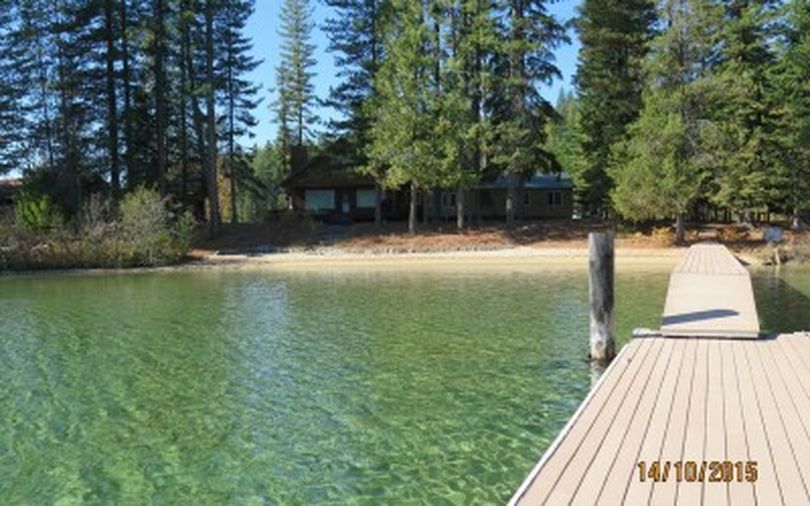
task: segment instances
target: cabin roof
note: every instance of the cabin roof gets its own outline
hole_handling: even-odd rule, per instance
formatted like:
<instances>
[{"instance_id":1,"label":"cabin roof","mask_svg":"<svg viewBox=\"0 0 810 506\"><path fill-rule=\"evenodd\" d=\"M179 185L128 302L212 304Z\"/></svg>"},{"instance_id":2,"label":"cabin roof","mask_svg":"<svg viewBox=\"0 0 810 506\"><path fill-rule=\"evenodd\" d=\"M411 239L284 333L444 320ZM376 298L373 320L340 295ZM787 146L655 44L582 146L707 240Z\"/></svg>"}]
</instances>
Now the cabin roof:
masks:
<instances>
[{"instance_id":1,"label":"cabin roof","mask_svg":"<svg viewBox=\"0 0 810 506\"><path fill-rule=\"evenodd\" d=\"M374 180L369 176L358 173L354 167L335 157L326 154L322 154L314 157L300 168L291 172L282 182L283 187L335 187L358 186L374 186Z\"/></svg>"}]
</instances>

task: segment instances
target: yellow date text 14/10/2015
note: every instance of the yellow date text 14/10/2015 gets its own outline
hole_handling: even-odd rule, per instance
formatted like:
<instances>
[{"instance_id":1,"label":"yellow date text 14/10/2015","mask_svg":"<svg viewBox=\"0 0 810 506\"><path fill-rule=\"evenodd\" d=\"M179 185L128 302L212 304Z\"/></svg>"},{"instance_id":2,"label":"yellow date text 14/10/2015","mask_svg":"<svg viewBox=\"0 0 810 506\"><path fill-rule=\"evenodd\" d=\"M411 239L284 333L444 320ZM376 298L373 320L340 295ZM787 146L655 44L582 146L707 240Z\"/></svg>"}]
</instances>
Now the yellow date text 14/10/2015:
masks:
<instances>
[{"instance_id":1,"label":"yellow date text 14/10/2015","mask_svg":"<svg viewBox=\"0 0 810 506\"><path fill-rule=\"evenodd\" d=\"M755 482L758 478L757 461L696 461L688 460L686 461L641 461L637 463L638 477L641 482L649 480L655 482L665 482L669 481L682 482L700 482L719 483L742 482Z\"/></svg>"}]
</instances>

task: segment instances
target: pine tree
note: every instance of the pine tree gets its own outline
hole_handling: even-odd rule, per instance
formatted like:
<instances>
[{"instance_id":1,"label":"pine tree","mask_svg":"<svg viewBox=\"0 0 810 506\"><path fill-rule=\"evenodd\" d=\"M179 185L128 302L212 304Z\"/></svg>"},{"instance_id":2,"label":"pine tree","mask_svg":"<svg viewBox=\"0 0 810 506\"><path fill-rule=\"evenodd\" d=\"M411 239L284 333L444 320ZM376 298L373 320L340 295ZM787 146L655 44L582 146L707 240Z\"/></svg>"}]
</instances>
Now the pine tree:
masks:
<instances>
[{"instance_id":1,"label":"pine tree","mask_svg":"<svg viewBox=\"0 0 810 506\"><path fill-rule=\"evenodd\" d=\"M606 215L609 205L608 195L612 184L606 172L611 144L624 139L626 126L636 120L642 107L641 96L644 84L643 62L652 33L655 16L654 0L584 0L581 6L577 25L582 46L578 58L576 81L579 97L579 127L582 153L586 154L585 163L572 167L577 201L589 215Z\"/></svg>"},{"instance_id":2,"label":"pine tree","mask_svg":"<svg viewBox=\"0 0 810 506\"><path fill-rule=\"evenodd\" d=\"M256 97L260 88L247 80L244 76L256 68L262 62L249 55L253 44L243 35L247 20L253 12L253 0L223 0L220 7L219 54L220 60L218 65L222 83L221 101L225 116L225 123L221 135L227 147L227 171L230 183L231 211L231 219L233 223L238 222L237 185L240 180L247 180L251 168L248 154L237 144L239 138L251 136L251 128L257 125L257 121L252 112L260 104Z\"/></svg>"},{"instance_id":3,"label":"pine tree","mask_svg":"<svg viewBox=\"0 0 810 506\"><path fill-rule=\"evenodd\" d=\"M383 48L381 28L385 22L385 17L388 10L388 0L325 0L325 4L334 10L336 16L327 20L323 28L330 41L328 51L335 53L335 65L339 69L336 75L342 80L330 90L330 96L324 103L340 111L342 118L330 121L330 126L335 135L344 135L350 140L355 156L362 157L362 147L366 142L369 119L364 113L363 105L369 97L373 95L373 79L383 59Z\"/></svg>"},{"instance_id":4,"label":"pine tree","mask_svg":"<svg viewBox=\"0 0 810 506\"><path fill-rule=\"evenodd\" d=\"M790 216L794 228L802 228L804 224L803 218L810 210L810 149L810 4L804 0L791 0L786 7L786 19L783 36L784 42L779 61L773 70L773 81L771 103L782 103L776 122L776 133L778 152L776 175L778 179L778 197L786 214Z\"/></svg>"},{"instance_id":5,"label":"pine tree","mask_svg":"<svg viewBox=\"0 0 810 506\"><path fill-rule=\"evenodd\" d=\"M23 84L31 62L23 46L27 41L24 30L17 29L14 24L16 11L11 0L1 0L0 5L0 175L18 167L24 160L26 137L30 132L24 102L26 90Z\"/></svg>"},{"instance_id":6,"label":"pine tree","mask_svg":"<svg viewBox=\"0 0 810 506\"><path fill-rule=\"evenodd\" d=\"M530 174L538 169L553 170L558 167L552 156L544 149L545 126L554 116L553 106L538 93L538 85L550 83L553 78L560 77L559 71L553 62L553 51L562 42L567 40L564 28L548 13L546 0L503 0L500 4L503 19L501 39L496 57L496 70L498 83L497 96L493 101L495 120L495 152L492 161L507 174L507 193L505 209L507 227L514 226L518 177Z\"/></svg>"},{"instance_id":7,"label":"pine tree","mask_svg":"<svg viewBox=\"0 0 810 506\"><path fill-rule=\"evenodd\" d=\"M436 53L430 49L435 44L434 29L428 23L432 3L425 1L391 0L392 17L385 27L385 60L376 77L374 84L376 96L366 103L370 113L375 112L376 118L371 128L371 142L367 149L368 164L367 171L384 174L383 186L395 188L404 185L410 186L409 231L413 233L416 228L416 216L419 192L447 183L444 172L448 166L440 151L449 125L441 114L441 96L437 91L437 66Z\"/></svg>"},{"instance_id":8,"label":"pine tree","mask_svg":"<svg viewBox=\"0 0 810 506\"><path fill-rule=\"evenodd\" d=\"M276 68L276 89L278 96L275 106L281 136L289 136L289 140L285 139L284 143L302 146L312 136L312 125L318 120L313 111L316 100L312 80L315 74L312 70L315 64L314 54L315 45L310 42L314 25L311 19L312 9L308 0L284 0L281 12L281 28L279 33L282 39L280 60Z\"/></svg>"},{"instance_id":9,"label":"pine tree","mask_svg":"<svg viewBox=\"0 0 810 506\"><path fill-rule=\"evenodd\" d=\"M204 84L206 108L206 142L205 173L209 212L209 227L212 234L217 232L221 224L217 175L217 160L218 156L215 101L215 95L217 84L214 64L215 60L215 44L214 23L216 12L216 0L205 0L204 8L205 30L205 80Z\"/></svg>"},{"instance_id":10,"label":"pine tree","mask_svg":"<svg viewBox=\"0 0 810 506\"><path fill-rule=\"evenodd\" d=\"M577 174L586 162L582 153L582 141L580 133L580 103L578 99L573 93L561 90L555 106L558 117L557 121L550 123L547 128L547 150L552 153L559 164L561 170L570 174Z\"/></svg>"},{"instance_id":11,"label":"pine tree","mask_svg":"<svg viewBox=\"0 0 810 506\"><path fill-rule=\"evenodd\" d=\"M769 203L775 200L774 185L771 176L774 170L776 149L773 129L774 111L767 98L772 95L768 78L770 69L774 64L774 57L769 47L772 37L769 26L774 0L739 0L725 5L722 60L719 66L718 82L724 90L718 107L715 121L723 135L718 152L722 159L718 167L716 178L718 191L714 198L716 203L738 213L747 222L754 212L769 211Z\"/></svg>"},{"instance_id":12,"label":"pine tree","mask_svg":"<svg viewBox=\"0 0 810 506\"><path fill-rule=\"evenodd\" d=\"M330 97L324 102L341 113L341 118L331 120L329 125L333 135L344 137L348 152L343 155L352 163L358 166L367 166L364 149L369 142L369 126L373 116L369 116L366 104L374 95L373 83L384 56L382 31L389 8L389 0L324 0L336 12L335 17L328 19L323 28L329 38L328 51L335 53L335 63L339 70L337 75L342 81L330 89ZM375 202L375 225L382 226L382 194L378 184ZM377 181L381 180L381 175L371 171Z\"/></svg>"},{"instance_id":13,"label":"pine tree","mask_svg":"<svg viewBox=\"0 0 810 506\"><path fill-rule=\"evenodd\" d=\"M120 160L119 155L118 114L117 84L115 67L117 59L116 43L117 39L117 19L114 0L104 0L105 72L107 116L107 135L108 143L107 147L110 167L110 176L112 195L117 199L121 188Z\"/></svg>"},{"instance_id":14,"label":"pine tree","mask_svg":"<svg viewBox=\"0 0 810 506\"><path fill-rule=\"evenodd\" d=\"M152 0L153 16L151 22L151 32L152 44L151 51L154 86L155 120L156 171L155 178L161 195L165 195L167 191L167 185L166 176L168 161L167 132L168 115L167 98L169 93L165 67L166 63L167 43L166 25L167 11L166 0Z\"/></svg>"},{"instance_id":15,"label":"pine tree","mask_svg":"<svg viewBox=\"0 0 810 506\"><path fill-rule=\"evenodd\" d=\"M464 126L462 153L459 170L456 196L457 208L457 228L462 229L464 226L467 189L478 181L487 168L488 155L492 152L493 124L487 106L494 91L494 84L492 64L499 42L499 34L496 13L497 3L493 0L459 0L454 24L458 28L453 45L453 57L461 83L460 93L469 102L469 114L463 118Z\"/></svg>"},{"instance_id":16,"label":"pine tree","mask_svg":"<svg viewBox=\"0 0 810 506\"><path fill-rule=\"evenodd\" d=\"M682 243L685 238L685 218L694 203L705 190L708 170L716 163L707 147L713 130L709 115L716 88L710 72L717 57L719 12L712 0L666 0L661 4L660 17L667 28L653 41L651 57L648 63L648 88L644 95L644 105L640 117L629 129L629 138L614 145L609 175L616 182L611 198L616 209L623 217L633 220L676 218L676 241Z\"/></svg>"}]
</instances>

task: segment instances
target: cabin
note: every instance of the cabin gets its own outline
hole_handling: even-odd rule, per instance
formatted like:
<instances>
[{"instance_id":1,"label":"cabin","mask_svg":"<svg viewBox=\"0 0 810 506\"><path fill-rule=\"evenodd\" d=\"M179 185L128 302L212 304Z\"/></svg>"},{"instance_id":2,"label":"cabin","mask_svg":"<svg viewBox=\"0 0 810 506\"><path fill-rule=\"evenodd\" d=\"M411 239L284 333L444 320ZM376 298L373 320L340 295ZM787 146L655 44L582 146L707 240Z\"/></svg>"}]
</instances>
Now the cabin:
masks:
<instances>
[{"instance_id":1,"label":"cabin","mask_svg":"<svg viewBox=\"0 0 810 506\"><path fill-rule=\"evenodd\" d=\"M293 153L293 171L281 182L289 199L289 208L294 211L326 219L333 219L340 216L355 221L373 221L377 192L374 179L370 176L359 173L349 161L325 153L308 160L304 151ZM520 219L571 218L573 214L573 186L571 178L566 174L538 174L518 180L516 215ZM468 216L480 219L504 219L508 180L505 174L484 178L464 193ZM420 200L418 210L420 218L426 211L431 219L450 219L456 215L457 196L455 191L436 189ZM409 189L403 188L385 191L381 196L381 205L383 217L388 220L403 220L407 218L409 205Z\"/></svg>"},{"instance_id":2,"label":"cabin","mask_svg":"<svg viewBox=\"0 0 810 506\"><path fill-rule=\"evenodd\" d=\"M4 180L0 180L0 209L11 207L13 205L14 197L18 193L22 186L22 179L6 179Z\"/></svg>"},{"instance_id":3,"label":"cabin","mask_svg":"<svg viewBox=\"0 0 810 506\"><path fill-rule=\"evenodd\" d=\"M374 221L377 193L374 179L370 176L359 173L350 161L337 155L321 154L309 159L305 149L298 148L292 152L292 171L281 183L288 197L289 208L294 211L324 218L339 216L347 217L356 221ZM387 191L382 197L383 218L396 220L407 217L408 207L407 191Z\"/></svg>"}]
</instances>

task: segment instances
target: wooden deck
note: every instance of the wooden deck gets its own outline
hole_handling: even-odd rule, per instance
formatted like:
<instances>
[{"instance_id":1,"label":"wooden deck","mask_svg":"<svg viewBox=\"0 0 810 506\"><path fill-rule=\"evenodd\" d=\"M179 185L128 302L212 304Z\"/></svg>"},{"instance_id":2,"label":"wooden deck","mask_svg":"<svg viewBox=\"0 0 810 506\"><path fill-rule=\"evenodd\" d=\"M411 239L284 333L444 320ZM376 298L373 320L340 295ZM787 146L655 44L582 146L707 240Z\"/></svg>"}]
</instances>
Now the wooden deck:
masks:
<instances>
[{"instance_id":1,"label":"wooden deck","mask_svg":"<svg viewBox=\"0 0 810 506\"><path fill-rule=\"evenodd\" d=\"M694 246L673 274L665 316L721 310L737 311L736 317L701 320L698 329L712 331L698 336L685 335L685 327L669 320L670 332L635 337L624 347L557 438L514 495L509 505L615 504L750 505L810 505L810 333L797 333L751 339L754 328L760 333L747 272L727 253L713 246ZM682 277L696 275L748 289L745 297L727 300L736 294L711 286L707 279ZM727 461L732 469L713 476L714 463ZM704 304L679 298L688 293ZM646 466L645 479L640 478L639 462ZM695 279L702 289L686 286ZM749 474L751 463L755 463L756 477ZM654 475L649 472L655 462L659 463ZM727 327L733 335L718 333Z\"/></svg>"},{"instance_id":2,"label":"wooden deck","mask_svg":"<svg viewBox=\"0 0 810 506\"><path fill-rule=\"evenodd\" d=\"M649 337L633 339L621 352L555 442L518 491L510 504L535 505L581 504L586 505L644 504L723 505L810 505L810 334L790 334L767 339L747 340ZM700 465L705 461L757 461L758 481L708 482L708 471L703 481L678 481L673 467L665 481L640 480L638 462L680 462L692 460Z\"/></svg>"},{"instance_id":3,"label":"wooden deck","mask_svg":"<svg viewBox=\"0 0 810 506\"><path fill-rule=\"evenodd\" d=\"M678 336L704 336L757 338L760 328L749 273L723 245L701 244L690 248L684 258L673 271L665 304L661 331L663 335Z\"/></svg>"}]
</instances>

